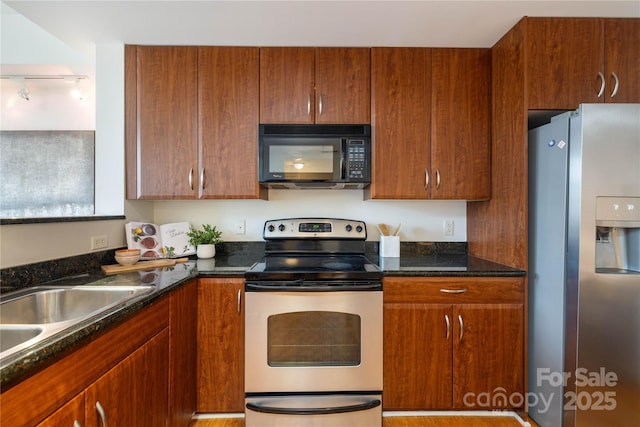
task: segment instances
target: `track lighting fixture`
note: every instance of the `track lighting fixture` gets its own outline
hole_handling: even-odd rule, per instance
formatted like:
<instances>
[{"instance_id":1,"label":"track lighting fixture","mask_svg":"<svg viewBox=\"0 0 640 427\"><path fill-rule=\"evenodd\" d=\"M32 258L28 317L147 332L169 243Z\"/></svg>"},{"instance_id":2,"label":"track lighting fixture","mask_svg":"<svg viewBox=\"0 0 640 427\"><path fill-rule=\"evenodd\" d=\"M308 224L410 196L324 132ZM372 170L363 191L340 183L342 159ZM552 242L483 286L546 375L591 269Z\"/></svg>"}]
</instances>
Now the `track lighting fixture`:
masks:
<instances>
[{"instance_id":1,"label":"track lighting fixture","mask_svg":"<svg viewBox=\"0 0 640 427\"><path fill-rule=\"evenodd\" d=\"M23 99L27 101L29 101L30 100L29 95L29 90L27 86L26 85L25 78L24 80L23 78L21 87L18 91L17 94Z\"/></svg>"},{"instance_id":2,"label":"track lighting fixture","mask_svg":"<svg viewBox=\"0 0 640 427\"><path fill-rule=\"evenodd\" d=\"M84 91L81 85L82 81L89 78L85 75L2 75L1 79L21 80L21 86L17 93L18 96L25 100L30 100L30 91L27 85L27 80L61 80L72 83L73 87L70 92L71 96L82 101L85 95Z\"/></svg>"}]
</instances>

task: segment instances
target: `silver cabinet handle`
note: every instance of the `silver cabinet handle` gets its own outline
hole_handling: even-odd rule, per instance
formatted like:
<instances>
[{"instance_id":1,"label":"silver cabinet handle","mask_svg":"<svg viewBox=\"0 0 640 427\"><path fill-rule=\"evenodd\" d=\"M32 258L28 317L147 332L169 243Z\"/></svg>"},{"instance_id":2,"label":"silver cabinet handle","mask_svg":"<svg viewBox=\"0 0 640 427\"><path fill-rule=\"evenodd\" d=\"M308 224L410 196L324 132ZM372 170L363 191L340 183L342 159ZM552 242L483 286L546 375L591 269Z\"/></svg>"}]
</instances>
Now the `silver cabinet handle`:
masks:
<instances>
[{"instance_id":1,"label":"silver cabinet handle","mask_svg":"<svg viewBox=\"0 0 640 427\"><path fill-rule=\"evenodd\" d=\"M445 315L446 334L446 335L445 339L448 340L450 335L450 320L448 315Z\"/></svg>"},{"instance_id":2,"label":"silver cabinet handle","mask_svg":"<svg viewBox=\"0 0 640 427\"><path fill-rule=\"evenodd\" d=\"M436 168L436 189L437 191L440 187L440 184L441 180L439 168Z\"/></svg>"},{"instance_id":3,"label":"silver cabinet handle","mask_svg":"<svg viewBox=\"0 0 640 427\"><path fill-rule=\"evenodd\" d=\"M461 315L458 315L458 319L460 327L459 340L460 341L462 341L464 333L464 325L463 320Z\"/></svg>"},{"instance_id":4,"label":"silver cabinet handle","mask_svg":"<svg viewBox=\"0 0 640 427\"><path fill-rule=\"evenodd\" d=\"M614 80L614 87L610 96L612 98L617 94L619 87L619 79L615 72L612 72L611 74Z\"/></svg>"},{"instance_id":5,"label":"silver cabinet handle","mask_svg":"<svg viewBox=\"0 0 640 427\"><path fill-rule=\"evenodd\" d=\"M429 185L429 173L428 168L425 168L425 182L424 189L427 190Z\"/></svg>"},{"instance_id":6,"label":"silver cabinet handle","mask_svg":"<svg viewBox=\"0 0 640 427\"><path fill-rule=\"evenodd\" d=\"M322 94L320 94L319 97L319 114L322 115L323 113L323 105Z\"/></svg>"},{"instance_id":7,"label":"silver cabinet handle","mask_svg":"<svg viewBox=\"0 0 640 427\"><path fill-rule=\"evenodd\" d=\"M242 291L239 289L237 293L237 312L239 316L241 313L241 306L242 308L241 301Z\"/></svg>"},{"instance_id":8,"label":"silver cabinet handle","mask_svg":"<svg viewBox=\"0 0 640 427\"><path fill-rule=\"evenodd\" d=\"M107 419L105 411L99 401L97 401L95 406L101 420L102 427L108 427L107 423Z\"/></svg>"},{"instance_id":9,"label":"silver cabinet handle","mask_svg":"<svg viewBox=\"0 0 640 427\"><path fill-rule=\"evenodd\" d=\"M460 289L449 289L444 288L440 289L441 294L442 293L455 294L460 294L468 292L466 288Z\"/></svg>"},{"instance_id":10,"label":"silver cabinet handle","mask_svg":"<svg viewBox=\"0 0 640 427\"><path fill-rule=\"evenodd\" d=\"M605 88L605 78L602 72L598 72L598 77L601 83L601 84L600 88L597 94L598 99L599 98L603 95Z\"/></svg>"},{"instance_id":11,"label":"silver cabinet handle","mask_svg":"<svg viewBox=\"0 0 640 427\"><path fill-rule=\"evenodd\" d=\"M311 95L309 92L308 97L307 108L307 112L308 116L310 116L311 110Z\"/></svg>"},{"instance_id":12,"label":"silver cabinet handle","mask_svg":"<svg viewBox=\"0 0 640 427\"><path fill-rule=\"evenodd\" d=\"M74 420L73 427L82 427L80 423L76 420Z\"/></svg>"},{"instance_id":13,"label":"silver cabinet handle","mask_svg":"<svg viewBox=\"0 0 640 427\"><path fill-rule=\"evenodd\" d=\"M204 180L205 168L203 167L200 172L200 189L201 191L204 190Z\"/></svg>"},{"instance_id":14,"label":"silver cabinet handle","mask_svg":"<svg viewBox=\"0 0 640 427\"><path fill-rule=\"evenodd\" d=\"M190 189L191 190L193 190L193 168L191 168L189 174L188 181Z\"/></svg>"}]
</instances>

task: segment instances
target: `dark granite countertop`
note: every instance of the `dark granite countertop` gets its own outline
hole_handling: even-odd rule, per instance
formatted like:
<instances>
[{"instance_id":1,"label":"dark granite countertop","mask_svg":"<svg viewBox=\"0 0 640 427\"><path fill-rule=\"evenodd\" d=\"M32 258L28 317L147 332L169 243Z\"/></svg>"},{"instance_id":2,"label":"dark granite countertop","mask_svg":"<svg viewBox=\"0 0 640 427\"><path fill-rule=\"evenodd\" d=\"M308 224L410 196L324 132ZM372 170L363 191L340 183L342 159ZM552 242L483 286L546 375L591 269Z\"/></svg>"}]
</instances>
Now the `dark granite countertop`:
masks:
<instances>
[{"instance_id":1,"label":"dark granite countertop","mask_svg":"<svg viewBox=\"0 0 640 427\"><path fill-rule=\"evenodd\" d=\"M73 274L51 281L32 282L43 275L45 270L74 271L61 260L51 261L49 265L37 265L32 269L20 267L14 270L3 270L3 292L38 285L68 286L73 285L153 285L153 293L134 299L75 325L37 344L0 361L0 388L10 386L34 370L42 368L62 354L110 326L126 318L191 279L198 277L243 277L246 270L263 257L264 246L259 242L253 244L230 244L217 251L216 257L211 259L192 259L186 263L159 269L107 276L100 272L99 265L113 263L113 254L101 254L88 262L88 258L82 255L81 262L86 271L79 274ZM470 256L457 248L449 251L430 244L416 244L401 247L401 256L397 258L378 258L377 246L368 244L367 255L370 260L380 266L386 276L449 276L453 277L496 276L524 276L526 272ZM19 282L23 286L14 286Z\"/></svg>"},{"instance_id":2,"label":"dark granite countertop","mask_svg":"<svg viewBox=\"0 0 640 427\"><path fill-rule=\"evenodd\" d=\"M440 277L446 276L453 277L518 276L524 276L525 272L521 270L512 268L479 258L469 256L465 254L435 255L402 255L398 258L369 258L374 262L376 262L383 271L385 276L404 276L427 277L431 276Z\"/></svg>"}]
</instances>

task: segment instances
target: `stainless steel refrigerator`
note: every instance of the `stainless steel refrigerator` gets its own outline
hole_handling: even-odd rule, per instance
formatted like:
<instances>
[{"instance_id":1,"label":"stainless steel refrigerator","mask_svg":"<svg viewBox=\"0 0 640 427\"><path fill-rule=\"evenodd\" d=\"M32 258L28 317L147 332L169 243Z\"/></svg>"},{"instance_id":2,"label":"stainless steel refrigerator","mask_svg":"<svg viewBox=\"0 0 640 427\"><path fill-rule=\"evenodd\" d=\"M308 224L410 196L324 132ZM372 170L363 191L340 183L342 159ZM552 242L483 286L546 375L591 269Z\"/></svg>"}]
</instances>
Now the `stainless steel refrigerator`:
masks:
<instances>
[{"instance_id":1,"label":"stainless steel refrigerator","mask_svg":"<svg viewBox=\"0 0 640 427\"><path fill-rule=\"evenodd\" d=\"M547 124L529 131L529 259L528 388L527 399L530 416L543 427L640 426L640 104L582 104L578 110L557 115Z\"/></svg>"}]
</instances>

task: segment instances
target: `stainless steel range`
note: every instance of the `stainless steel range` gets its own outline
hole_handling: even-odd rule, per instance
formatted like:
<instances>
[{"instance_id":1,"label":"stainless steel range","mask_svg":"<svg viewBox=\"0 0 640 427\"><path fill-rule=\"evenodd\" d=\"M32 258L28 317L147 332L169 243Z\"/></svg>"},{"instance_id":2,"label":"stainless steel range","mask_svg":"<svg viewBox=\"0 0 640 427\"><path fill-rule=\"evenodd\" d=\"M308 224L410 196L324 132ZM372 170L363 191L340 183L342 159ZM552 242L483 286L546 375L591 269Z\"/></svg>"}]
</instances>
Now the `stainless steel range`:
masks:
<instances>
[{"instance_id":1,"label":"stainless steel range","mask_svg":"<svg viewBox=\"0 0 640 427\"><path fill-rule=\"evenodd\" d=\"M246 427L297 427L302 426L325 427L373 427L382 425L382 337L383 329L382 271L365 257L366 223L356 220L309 218L269 220L264 225L265 257L246 272L245 363Z\"/></svg>"}]
</instances>

